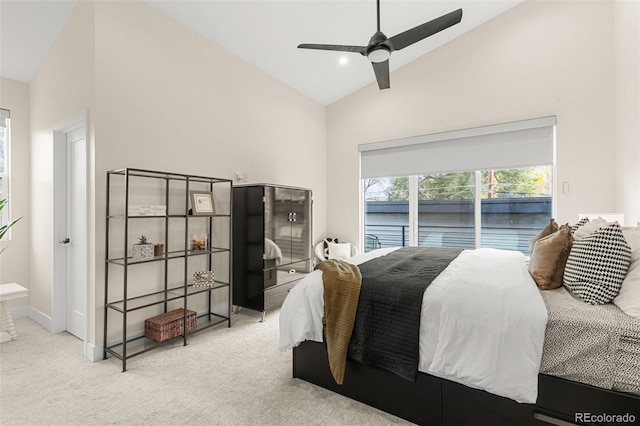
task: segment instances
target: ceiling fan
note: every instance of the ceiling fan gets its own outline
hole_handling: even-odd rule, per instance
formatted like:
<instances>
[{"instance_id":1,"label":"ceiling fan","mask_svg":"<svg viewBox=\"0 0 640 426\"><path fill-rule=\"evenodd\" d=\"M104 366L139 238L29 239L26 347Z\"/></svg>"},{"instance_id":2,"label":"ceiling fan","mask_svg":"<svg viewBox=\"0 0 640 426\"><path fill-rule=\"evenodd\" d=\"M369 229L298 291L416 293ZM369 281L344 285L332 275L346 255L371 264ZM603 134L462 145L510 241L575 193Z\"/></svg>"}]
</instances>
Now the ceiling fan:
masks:
<instances>
[{"instance_id":1,"label":"ceiling fan","mask_svg":"<svg viewBox=\"0 0 640 426\"><path fill-rule=\"evenodd\" d=\"M462 9L459 9L422 24L389 38L385 34L380 31L380 0L377 0L377 30L371 38L367 46L340 45L318 44L300 44L297 48L324 50L360 53L371 61L379 88L380 90L390 88L389 67L389 59L391 52L400 50L415 43L452 26L460 22L462 18Z\"/></svg>"}]
</instances>

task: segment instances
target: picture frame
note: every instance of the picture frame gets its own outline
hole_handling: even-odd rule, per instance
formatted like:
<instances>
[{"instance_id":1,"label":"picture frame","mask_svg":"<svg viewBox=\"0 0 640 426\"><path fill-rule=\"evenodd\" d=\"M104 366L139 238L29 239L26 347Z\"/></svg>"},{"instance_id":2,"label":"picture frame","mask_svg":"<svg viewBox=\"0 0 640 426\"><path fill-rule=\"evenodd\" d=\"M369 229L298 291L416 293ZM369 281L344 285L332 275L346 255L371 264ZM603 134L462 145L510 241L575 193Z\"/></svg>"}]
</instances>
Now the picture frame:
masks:
<instances>
[{"instance_id":1,"label":"picture frame","mask_svg":"<svg viewBox=\"0 0 640 426\"><path fill-rule=\"evenodd\" d=\"M215 215L215 210L213 194L212 192L202 191L190 191L191 209L192 215Z\"/></svg>"},{"instance_id":2,"label":"picture frame","mask_svg":"<svg viewBox=\"0 0 640 426\"><path fill-rule=\"evenodd\" d=\"M215 283L215 278L214 271L204 271L194 272L193 277L193 287L213 287Z\"/></svg>"}]
</instances>

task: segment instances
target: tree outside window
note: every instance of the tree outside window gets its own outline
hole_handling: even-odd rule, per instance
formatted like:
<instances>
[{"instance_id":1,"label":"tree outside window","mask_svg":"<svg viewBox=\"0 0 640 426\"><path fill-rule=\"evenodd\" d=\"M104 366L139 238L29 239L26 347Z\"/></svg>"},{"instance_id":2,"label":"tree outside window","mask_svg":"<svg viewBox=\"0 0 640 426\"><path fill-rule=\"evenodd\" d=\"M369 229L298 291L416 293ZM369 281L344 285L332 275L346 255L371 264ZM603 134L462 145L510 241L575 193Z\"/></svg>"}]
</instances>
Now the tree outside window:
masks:
<instances>
[{"instance_id":1,"label":"tree outside window","mask_svg":"<svg viewBox=\"0 0 640 426\"><path fill-rule=\"evenodd\" d=\"M540 166L501 170L485 170L478 172L441 173L416 176L418 230L409 229L409 197L411 181L410 177L384 177L363 180L365 207L365 250L376 247L367 244L366 236L373 235L384 245L408 245L408 234L415 231L418 245L442 247L490 247L520 250L528 254L528 240L551 218L552 174L551 166ZM475 202L481 205L481 234L476 233ZM476 202L476 176L480 178L480 195ZM480 241L475 241L480 234Z\"/></svg>"}]
</instances>

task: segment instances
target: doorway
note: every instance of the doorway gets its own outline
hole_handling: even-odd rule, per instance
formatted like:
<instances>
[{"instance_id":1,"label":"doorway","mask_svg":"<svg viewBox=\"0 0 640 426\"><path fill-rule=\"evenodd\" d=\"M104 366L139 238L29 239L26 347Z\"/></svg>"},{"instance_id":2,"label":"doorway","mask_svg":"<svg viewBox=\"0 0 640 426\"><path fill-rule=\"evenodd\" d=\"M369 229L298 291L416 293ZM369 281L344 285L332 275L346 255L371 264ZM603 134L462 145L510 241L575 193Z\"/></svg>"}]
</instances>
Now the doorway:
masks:
<instances>
[{"instance_id":1,"label":"doorway","mask_svg":"<svg viewBox=\"0 0 640 426\"><path fill-rule=\"evenodd\" d=\"M66 331L76 336L84 342L84 355L89 357L87 341L88 337L88 212L88 171L87 145L88 113L84 111L56 126L53 133L53 239L52 332L57 333Z\"/></svg>"}]
</instances>

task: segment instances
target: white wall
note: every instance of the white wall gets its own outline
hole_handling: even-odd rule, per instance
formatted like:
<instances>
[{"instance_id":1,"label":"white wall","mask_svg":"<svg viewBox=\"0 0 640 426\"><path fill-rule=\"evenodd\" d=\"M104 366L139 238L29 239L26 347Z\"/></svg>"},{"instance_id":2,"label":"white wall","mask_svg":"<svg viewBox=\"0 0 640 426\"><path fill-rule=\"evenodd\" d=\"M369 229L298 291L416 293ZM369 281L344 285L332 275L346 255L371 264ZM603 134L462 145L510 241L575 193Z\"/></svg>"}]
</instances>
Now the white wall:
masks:
<instances>
[{"instance_id":1,"label":"white wall","mask_svg":"<svg viewBox=\"0 0 640 426\"><path fill-rule=\"evenodd\" d=\"M557 186L560 191L563 182L570 182L570 194L558 194L558 219L562 222L575 222L580 211L613 211L617 208L616 193L616 74L614 66L614 2L530 2L523 3L459 38L391 74L391 90L381 91L373 84L329 106L328 111L328 162L331 166L328 177L329 192L328 213L329 234L357 241L359 236L358 144L551 115L557 115ZM635 176L640 173L635 165Z\"/></svg>"},{"instance_id":2,"label":"white wall","mask_svg":"<svg viewBox=\"0 0 640 426\"><path fill-rule=\"evenodd\" d=\"M30 300L32 311L32 317L51 330L52 300L52 259L54 247L60 248L53 238L52 218L53 144L53 130L62 122L86 109L94 110L93 93L94 89L93 2L79 2L68 23L61 32L52 49L36 73L30 84L31 132L31 233L30 256L31 261L30 274ZM93 135L88 142L89 152L93 153ZM88 255L92 260L95 256L95 251L90 249ZM90 118L90 133L93 134L93 125ZM93 230L93 220L88 221ZM89 238L93 237L92 230Z\"/></svg>"},{"instance_id":3,"label":"white wall","mask_svg":"<svg viewBox=\"0 0 640 426\"><path fill-rule=\"evenodd\" d=\"M29 271L30 226L31 222L29 208L30 180L29 107L29 88L28 84L2 78L0 82L0 107L11 111L11 152L10 165L11 177L10 199L12 218L23 217L12 229L12 239L4 252L0 256L0 283L16 282L27 288L30 288ZM13 300L12 307L28 306L28 298Z\"/></svg>"},{"instance_id":4,"label":"white wall","mask_svg":"<svg viewBox=\"0 0 640 426\"><path fill-rule=\"evenodd\" d=\"M104 240L105 177L107 170L130 167L233 179L235 171L247 172L249 183L263 182L311 188L314 195L314 234L324 236L326 225L326 112L325 108L141 2L96 2L95 9L95 93L96 98L95 205L96 233L94 243L96 251L94 313L96 337L100 343L103 310Z\"/></svg>"},{"instance_id":5,"label":"white wall","mask_svg":"<svg viewBox=\"0 0 640 426\"><path fill-rule=\"evenodd\" d=\"M625 213L625 225L632 225L640 224L640 73L640 1L616 1L614 10L615 28L616 114L617 192L617 206L616 211Z\"/></svg>"},{"instance_id":6,"label":"white wall","mask_svg":"<svg viewBox=\"0 0 640 426\"><path fill-rule=\"evenodd\" d=\"M44 326L51 320L52 264L52 131L56 125L86 108L90 116L89 167L90 312L89 343L101 345L103 321L105 172L110 169L132 167L232 178L236 170L246 172L250 182L264 182L311 188L314 192L314 234L324 236L326 225L326 123L325 108L286 86L141 2L79 2L70 20L31 83L31 227L30 304Z\"/></svg>"}]
</instances>

